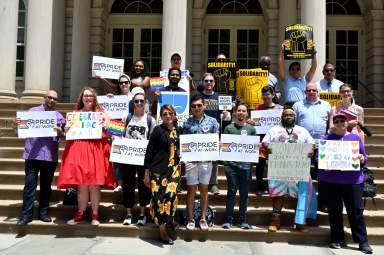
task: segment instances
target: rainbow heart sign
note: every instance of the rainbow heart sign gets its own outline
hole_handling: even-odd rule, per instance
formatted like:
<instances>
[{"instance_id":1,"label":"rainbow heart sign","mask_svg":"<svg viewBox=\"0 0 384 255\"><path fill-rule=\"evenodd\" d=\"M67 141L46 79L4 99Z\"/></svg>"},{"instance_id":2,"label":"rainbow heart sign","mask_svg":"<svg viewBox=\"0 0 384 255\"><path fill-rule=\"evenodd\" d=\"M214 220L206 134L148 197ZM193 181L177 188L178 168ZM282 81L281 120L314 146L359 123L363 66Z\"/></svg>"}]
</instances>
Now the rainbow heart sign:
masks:
<instances>
[{"instance_id":1,"label":"rainbow heart sign","mask_svg":"<svg viewBox=\"0 0 384 255\"><path fill-rule=\"evenodd\" d=\"M330 170L355 171L360 171L359 141L345 141L323 140L319 141L318 166L319 169Z\"/></svg>"}]
</instances>

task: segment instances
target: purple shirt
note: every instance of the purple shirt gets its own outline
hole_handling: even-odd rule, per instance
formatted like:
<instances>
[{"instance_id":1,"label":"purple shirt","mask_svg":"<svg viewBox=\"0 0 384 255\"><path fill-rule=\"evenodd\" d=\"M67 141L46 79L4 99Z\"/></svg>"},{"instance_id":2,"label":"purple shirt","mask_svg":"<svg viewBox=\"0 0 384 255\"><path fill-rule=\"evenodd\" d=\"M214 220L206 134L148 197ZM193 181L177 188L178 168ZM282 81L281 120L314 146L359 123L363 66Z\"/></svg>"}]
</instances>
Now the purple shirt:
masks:
<instances>
[{"instance_id":1,"label":"purple shirt","mask_svg":"<svg viewBox=\"0 0 384 255\"><path fill-rule=\"evenodd\" d=\"M59 137L39 137L37 138L28 138L25 140L25 144L23 156L23 159L28 160L38 160L58 162L58 155ZM60 113L56 111L57 124L64 128L65 124L65 120ZM44 105L41 105L36 107L30 108L29 111L45 111Z\"/></svg>"},{"instance_id":2,"label":"purple shirt","mask_svg":"<svg viewBox=\"0 0 384 255\"><path fill-rule=\"evenodd\" d=\"M364 179L363 171L361 167L360 171L351 171L329 170L319 170L318 176L318 180L325 182L339 184L359 184L363 183ZM341 136L334 134L329 134L323 139L327 140L331 140L354 141L359 141L360 151L359 153L364 156L364 161L367 162L367 156L365 151L364 146L359 136L352 133L351 133Z\"/></svg>"}]
</instances>

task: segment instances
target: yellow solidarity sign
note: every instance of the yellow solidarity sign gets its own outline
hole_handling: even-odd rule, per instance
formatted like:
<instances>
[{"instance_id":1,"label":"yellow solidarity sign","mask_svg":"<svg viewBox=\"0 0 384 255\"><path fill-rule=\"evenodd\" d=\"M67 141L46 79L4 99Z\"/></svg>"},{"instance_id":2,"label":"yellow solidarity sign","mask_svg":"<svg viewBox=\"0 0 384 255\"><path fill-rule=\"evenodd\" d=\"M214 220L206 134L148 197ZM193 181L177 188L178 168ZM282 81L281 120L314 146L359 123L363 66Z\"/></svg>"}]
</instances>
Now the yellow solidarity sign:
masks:
<instances>
[{"instance_id":1,"label":"yellow solidarity sign","mask_svg":"<svg viewBox=\"0 0 384 255\"><path fill-rule=\"evenodd\" d=\"M257 68L258 69L239 69L237 72L236 85L236 89L237 95L241 101L246 102L250 109L255 109L257 105L263 103L261 89L268 84L268 79L269 75L268 71Z\"/></svg>"}]
</instances>

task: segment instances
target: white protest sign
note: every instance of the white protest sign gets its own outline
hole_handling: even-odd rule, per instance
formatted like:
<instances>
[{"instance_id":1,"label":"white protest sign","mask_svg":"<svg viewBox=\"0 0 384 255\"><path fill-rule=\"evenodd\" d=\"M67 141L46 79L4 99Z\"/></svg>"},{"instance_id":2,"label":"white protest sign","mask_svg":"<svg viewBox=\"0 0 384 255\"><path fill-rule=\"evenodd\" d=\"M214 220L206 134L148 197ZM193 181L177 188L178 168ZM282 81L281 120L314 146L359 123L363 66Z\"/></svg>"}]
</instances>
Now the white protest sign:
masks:
<instances>
[{"instance_id":1,"label":"white protest sign","mask_svg":"<svg viewBox=\"0 0 384 255\"><path fill-rule=\"evenodd\" d=\"M187 134L185 135L180 135L180 148L181 160L185 162L196 161L213 161L219 159L219 134Z\"/></svg>"},{"instance_id":2,"label":"white protest sign","mask_svg":"<svg viewBox=\"0 0 384 255\"><path fill-rule=\"evenodd\" d=\"M255 121L255 125L256 133L259 134L266 134L268 130L272 127L281 123L281 119L282 109L275 109L271 110L261 110L251 111L251 119Z\"/></svg>"},{"instance_id":3,"label":"white protest sign","mask_svg":"<svg viewBox=\"0 0 384 255\"><path fill-rule=\"evenodd\" d=\"M269 154L268 161L268 179L272 180L291 181L308 181L310 176L310 159L308 155L312 150L312 144L300 143L274 143L269 145L272 151L272 154Z\"/></svg>"},{"instance_id":4,"label":"white protest sign","mask_svg":"<svg viewBox=\"0 0 384 255\"><path fill-rule=\"evenodd\" d=\"M127 164L143 166L144 165L144 161L148 140L144 140L130 139L122 137L116 137L113 141L110 156L110 161L115 162Z\"/></svg>"},{"instance_id":5,"label":"white protest sign","mask_svg":"<svg viewBox=\"0 0 384 255\"><path fill-rule=\"evenodd\" d=\"M189 81L189 70L181 70L181 78L178 84L179 87L185 89L183 90L188 91L190 90ZM168 70L162 70L164 71L160 71L160 77L163 77L164 79L164 87L169 85L168 74Z\"/></svg>"},{"instance_id":6,"label":"white protest sign","mask_svg":"<svg viewBox=\"0 0 384 255\"><path fill-rule=\"evenodd\" d=\"M219 110L231 110L232 108L232 96L219 96L218 98L218 102Z\"/></svg>"},{"instance_id":7,"label":"white protest sign","mask_svg":"<svg viewBox=\"0 0 384 255\"><path fill-rule=\"evenodd\" d=\"M175 108L179 126L182 126L185 121L189 118L189 93L187 92L167 92L163 91L165 92L161 92L159 99L157 110L157 123L160 124L161 122L160 109L163 105L168 104L172 105Z\"/></svg>"},{"instance_id":8,"label":"white protest sign","mask_svg":"<svg viewBox=\"0 0 384 255\"><path fill-rule=\"evenodd\" d=\"M220 160L225 161L250 162L258 163L259 159L259 147L258 147L260 140L259 136L236 135L228 134L222 134L220 142Z\"/></svg>"},{"instance_id":9,"label":"white protest sign","mask_svg":"<svg viewBox=\"0 0 384 255\"><path fill-rule=\"evenodd\" d=\"M18 121L18 137L21 138L46 137L53 137L57 136L57 131L53 128L57 126L56 111L31 111L29 112L18 112L16 113Z\"/></svg>"},{"instance_id":10,"label":"white protest sign","mask_svg":"<svg viewBox=\"0 0 384 255\"><path fill-rule=\"evenodd\" d=\"M67 126L69 128L66 134L66 140L87 139L100 139L102 136L102 124L101 126L102 118L102 112L69 112L66 116Z\"/></svg>"},{"instance_id":11,"label":"white protest sign","mask_svg":"<svg viewBox=\"0 0 384 255\"><path fill-rule=\"evenodd\" d=\"M346 170L350 171L352 170L356 171L360 171L359 145L359 141L348 141L320 140L318 150L318 168L328 170Z\"/></svg>"},{"instance_id":12,"label":"white protest sign","mask_svg":"<svg viewBox=\"0 0 384 255\"><path fill-rule=\"evenodd\" d=\"M120 75L124 72L124 59L120 59L110 58L98 56L93 56L92 63L92 77L100 76L103 78L114 79L118 79Z\"/></svg>"},{"instance_id":13,"label":"white protest sign","mask_svg":"<svg viewBox=\"0 0 384 255\"><path fill-rule=\"evenodd\" d=\"M114 96L98 96L97 99L99 104L100 104L110 117L112 119L121 119L127 117L127 116L129 112L129 101L130 101L127 95L118 95Z\"/></svg>"}]
</instances>

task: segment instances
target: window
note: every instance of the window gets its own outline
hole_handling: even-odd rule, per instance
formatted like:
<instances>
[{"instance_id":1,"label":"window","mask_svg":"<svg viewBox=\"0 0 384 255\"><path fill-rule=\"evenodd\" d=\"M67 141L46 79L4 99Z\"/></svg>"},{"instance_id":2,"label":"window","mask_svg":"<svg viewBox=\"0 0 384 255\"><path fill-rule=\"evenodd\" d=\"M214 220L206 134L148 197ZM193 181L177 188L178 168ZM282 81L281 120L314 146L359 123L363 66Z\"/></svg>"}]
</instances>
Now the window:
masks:
<instances>
[{"instance_id":1,"label":"window","mask_svg":"<svg viewBox=\"0 0 384 255\"><path fill-rule=\"evenodd\" d=\"M208 32L208 61L214 61L216 58L217 54L221 53L225 54L227 58L231 58L230 49L230 30L228 29L209 29Z\"/></svg>"},{"instance_id":2,"label":"window","mask_svg":"<svg viewBox=\"0 0 384 255\"><path fill-rule=\"evenodd\" d=\"M16 79L19 80L23 80L24 78L24 73L25 53L25 49L26 27L26 19L27 11L26 6L23 0L19 0L18 20L17 31L17 45L16 66Z\"/></svg>"},{"instance_id":3,"label":"window","mask_svg":"<svg viewBox=\"0 0 384 255\"><path fill-rule=\"evenodd\" d=\"M158 76L158 74L161 69L161 60L162 44L161 46L162 38L162 29L141 29L140 55L140 58L144 60L147 66L151 76Z\"/></svg>"},{"instance_id":4,"label":"window","mask_svg":"<svg viewBox=\"0 0 384 255\"><path fill-rule=\"evenodd\" d=\"M111 9L111 13L162 13L163 3L163 1L159 0L142 0L138 1L122 0L116 0L113 4Z\"/></svg>"},{"instance_id":5,"label":"window","mask_svg":"<svg viewBox=\"0 0 384 255\"><path fill-rule=\"evenodd\" d=\"M327 0L326 3L326 11L327 15L361 15L361 11L359 6L356 0Z\"/></svg>"},{"instance_id":6,"label":"window","mask_svg":"<svg viewBox=\"0 0 384 255\"><path fill-rule=\"evenodd\" d=\"M124 70L125 74L130 72L133 61L133 53L134 33L134 29L123 29L117 28L119 29L113 29L112 42L112 57L115 58L121 58L125 60L124 63Z\"/></svg>"},{"instance_id":7,"label":"window","mask_svg":"<svg viewBox=\"0 0 384 255\"><path fill-rule=\"evenodd\" d=\"M260 5L259 1L255 0L211 0L207 8L207 14L262 14L262 9Z\"/></svg>"},{"instance_id":8,"label":"window","mask_svg":"<svg viewBox=\"0 0 384 255\"><path fill-rule=\"evenodd\" d=\"M237 32L237 64L238 68L254 68L258 66L259 39L259 30L252 30L238 29Z\"/></svg>"}]
</instances>

